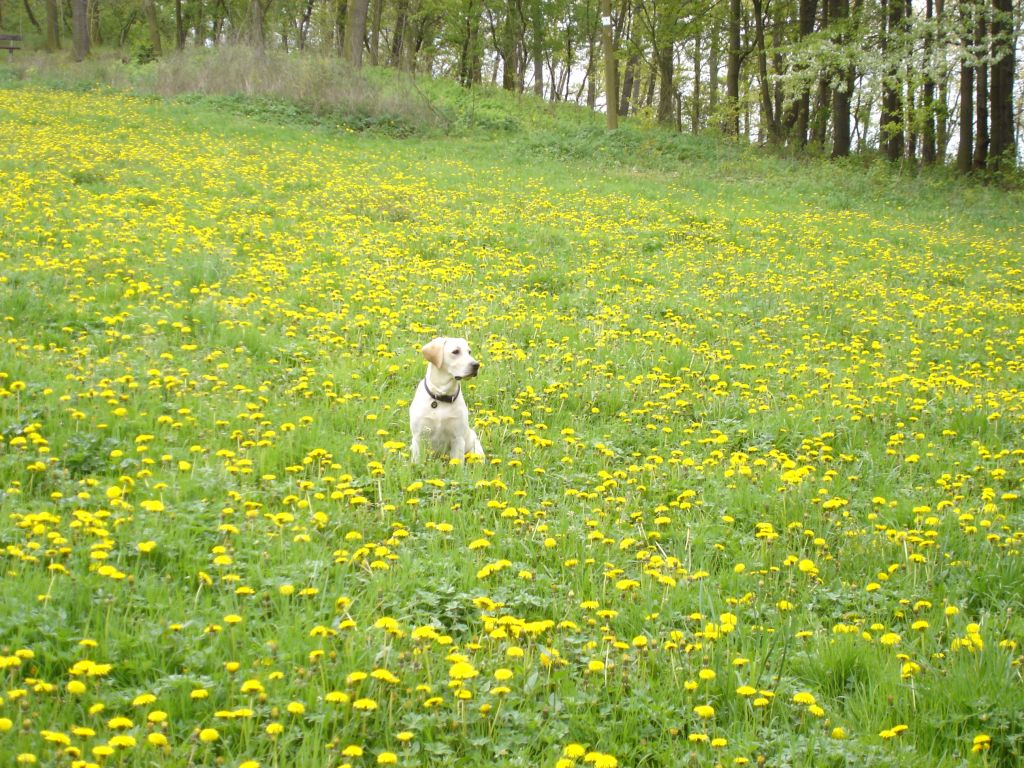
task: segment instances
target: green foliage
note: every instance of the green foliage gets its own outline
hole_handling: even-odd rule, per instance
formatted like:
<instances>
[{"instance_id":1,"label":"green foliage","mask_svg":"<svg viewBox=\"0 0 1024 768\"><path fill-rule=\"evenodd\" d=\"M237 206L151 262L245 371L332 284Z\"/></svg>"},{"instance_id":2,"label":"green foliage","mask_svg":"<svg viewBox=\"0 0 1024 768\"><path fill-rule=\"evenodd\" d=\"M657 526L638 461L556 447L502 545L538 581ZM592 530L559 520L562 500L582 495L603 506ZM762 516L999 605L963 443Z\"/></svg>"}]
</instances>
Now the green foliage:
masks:
<instances>
[{"instance_id":1,"label":"green foliage","mask_svg":"<svg viewBox=\"0 0 1024 768\"><path fill-rule=\"evenodd\" d=\"M141 65L148 64L157 60L157 54L152 44L148 42L140 42L135 45L133 57L135 63Z\"/></svg>"}]
</instances>

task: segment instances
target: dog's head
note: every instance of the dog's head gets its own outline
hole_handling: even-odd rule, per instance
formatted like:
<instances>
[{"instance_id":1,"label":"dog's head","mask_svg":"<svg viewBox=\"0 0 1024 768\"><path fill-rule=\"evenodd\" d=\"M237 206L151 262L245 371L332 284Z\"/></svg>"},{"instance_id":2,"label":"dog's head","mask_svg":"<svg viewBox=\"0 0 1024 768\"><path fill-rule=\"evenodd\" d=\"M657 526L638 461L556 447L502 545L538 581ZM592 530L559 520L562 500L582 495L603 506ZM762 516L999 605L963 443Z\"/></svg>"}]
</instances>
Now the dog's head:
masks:
<instances>
[{"instance_id":1,"label":"dog's head","mask_svg":"<svg viewBox=\"0 0 1024 768\"><path fill-rule=\"evenodd\" d=\"M422 356L435 367L456 379L470 378L476 376L481 365L472 357L468 342L462 338L437 337L421 348Z\"/></svg>"}]
</instances>

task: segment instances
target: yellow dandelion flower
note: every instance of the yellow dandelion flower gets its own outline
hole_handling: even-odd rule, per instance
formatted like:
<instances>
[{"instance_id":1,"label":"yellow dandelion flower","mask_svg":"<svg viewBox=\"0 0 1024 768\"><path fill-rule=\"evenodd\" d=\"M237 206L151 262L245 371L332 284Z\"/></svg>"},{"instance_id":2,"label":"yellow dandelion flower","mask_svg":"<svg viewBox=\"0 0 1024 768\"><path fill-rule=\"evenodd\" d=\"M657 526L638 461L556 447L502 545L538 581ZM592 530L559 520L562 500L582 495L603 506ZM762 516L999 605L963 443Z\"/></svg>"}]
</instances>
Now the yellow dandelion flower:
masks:
<instances>
[{"instance_id":1,"label":"yellow dandelion flower","mask_svg":"<svg viewBox=\"0 0 1024 768\"><path fill-rule=\"evenodd\" d=\"M586 754L586 749L583 745L576 743L571 743L563 748L563 755L572 760L576 760L582 757Z\"/></svg>"},{"instance_id":2,"label":"yellow dandelion flower","mask_svg":"<svg viewBox=\"0 0 1024 768\"><path fill-rule=\"evenodd\" d=\"M449 677L454 680L464 680L476 677L479 673L469 662L461 661L452 665L449 670Z\"/></svg>"}]
</instances>

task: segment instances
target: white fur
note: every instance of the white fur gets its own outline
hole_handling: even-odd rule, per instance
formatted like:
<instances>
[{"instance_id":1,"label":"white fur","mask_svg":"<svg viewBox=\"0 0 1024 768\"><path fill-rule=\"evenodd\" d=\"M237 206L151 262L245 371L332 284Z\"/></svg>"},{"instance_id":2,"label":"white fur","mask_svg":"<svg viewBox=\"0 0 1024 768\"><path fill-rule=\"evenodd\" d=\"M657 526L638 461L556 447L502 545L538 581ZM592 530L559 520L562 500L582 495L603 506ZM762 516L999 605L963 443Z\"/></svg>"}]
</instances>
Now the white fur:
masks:
<instances>
[{"instance_id":1,"label":"white fur","mask_svg":"<svg viewBox=\"0 0 1024 768\"><path fill-rule=\"evenodd\" d=\"M413 462L418 463L421 458L421 446L438 453L447 454L451 460L462 461L468 451L483 457L483 449L476 433L469 425L469 414L463 391L452 404L438 401L435 408L422 380L418 383L409 411L412 437L411 456ZM421 352L428 361L426 377L427 386L435 395L450 396L460 389L460 380L475 376L479 366L470 353L469 344L465 339L438 337L423 347Z\"/></svg>"}]
</instances>

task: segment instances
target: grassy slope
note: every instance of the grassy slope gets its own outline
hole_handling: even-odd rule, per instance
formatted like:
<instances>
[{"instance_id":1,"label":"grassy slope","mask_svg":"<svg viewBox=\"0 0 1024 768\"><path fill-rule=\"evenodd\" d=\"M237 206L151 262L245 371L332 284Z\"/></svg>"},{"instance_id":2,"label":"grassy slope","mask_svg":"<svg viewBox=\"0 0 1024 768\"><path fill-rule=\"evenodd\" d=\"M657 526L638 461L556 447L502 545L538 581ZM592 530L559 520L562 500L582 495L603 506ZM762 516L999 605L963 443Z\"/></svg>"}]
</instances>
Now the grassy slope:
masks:
<instances>
[{"instance_id":1,"label":"grassy slope","mask_svg":"<svg viewBox=\"0 0 1024 768\"><path fill-rule=\"evenodd\" d=\"M100 735L73 739L86 749L110 737L109 717L126 713L141 745L146 711L168 711L166 765L255 757L268 764L317 765L349 743L399 753L402 764L553 764L570 740L616 756L625 765L768 759L771 765L967 765L973 735L992 734L991 764L1016 765L1022 754L1020 658L1021 492L1021 197L990 189L903 178L881 168L801 164L633 128L608 142L588 119L486 93L486 112L532 130L398 140L240 118L209 106L17 87L0 91L0 118L11 141L0 156L3 206L0 383L0 541L7 549L0 651L32 650L11 670L1 714L16 726L0 738L0 753L51 755L39 731L86 723ZM402 455L407 401L420 371L415 347L437 332L469 335L486 368L467 398L493 462L483 466L410 468ZM425 623L447 636L482 674L465 684L475 698L460 704L447 684L452 646L410 638ZM77 697L64 689L79 658L114 664ZM374 699L382 708L366 715L324 701L331 689ZM387 667L402 683L345 683L348 673ZM743 683L774 694L763 708L734 692ZM496 668L514 671L506 697L491 692ZM508 637L488 637L489 617L511 616ZM222 740L204 746L193 729L217 726ZM812 692L823 716L792 700L795 692ZM266 686L265 700L238 690L251 677ZM218 719L215 713L249 705L253 718ZM123 761L148 765L150 747L138 746ZM385 615L401 623L401 637L373 625ZM900 722L910 729L892 740L878 735ZM715 750L687 734L728 739ZM709 722L693 713L705 702L717 711ZM338 638L310 637L315 627L333 628ZM263 733L270 721L286 726L276 739ZM901 678L906 660L922 670ZM157 703L131 705L148 691Z\"/></svg>"}]
</instances>

